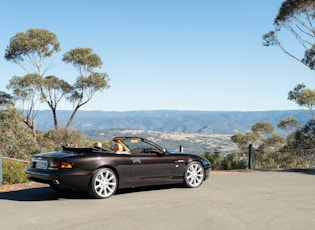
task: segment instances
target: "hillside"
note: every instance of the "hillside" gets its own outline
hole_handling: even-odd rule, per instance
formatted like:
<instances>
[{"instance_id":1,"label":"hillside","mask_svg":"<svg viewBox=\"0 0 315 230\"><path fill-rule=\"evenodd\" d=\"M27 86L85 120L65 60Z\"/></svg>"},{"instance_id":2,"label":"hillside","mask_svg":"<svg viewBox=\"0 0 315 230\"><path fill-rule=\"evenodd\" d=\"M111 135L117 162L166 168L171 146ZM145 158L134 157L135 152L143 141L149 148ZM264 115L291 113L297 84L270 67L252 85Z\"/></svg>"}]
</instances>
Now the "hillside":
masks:
<instances>
[{"instance_id":1,"label":"hillside","mask_svg":"<svg viewBox=\"0 0 315 230\"><path fill-rule=\"evenodd\" d=\"M72 128L83 130L121 129L151 130L155 131L166 132L193 133L204 134L233 134L239 132L245 132L251 129L251 126L258 121L266 121L271 123L276 127L280 120L289 117L295 117L300 123L305 124L310 118L310 113L306 110L269 111L240 112L200 111L183 111L157 110L155 111L135 111L117 112L95 111L78 111L78 112L72 124ZM36 121L38 130L42 131L46 131L53 128L51 111L45 110L37 113ZM60 126L66 123L70 115L71 111L58 111L58 120Z\"/></svg>"},{"instance_id":2,"label":"hillside","mask_svg":"<svg viewBox=\"0 0 315 230\"><path fill-rule=\"evenodd\" d=\"M219 150L223 154L230 152L238 148L231 141L231 135L225 134L208 134L186 133L170 133L147 130L129 130L125 129L123 130L115 129L113 130L83 130L83 134L90 140L99 141L110 140L117 136L137 136L146 138L170 150L174 150L179 151L179 148L181 145L185 152L201 153L206 151L211 152L215 150Z\"/></svg>"}]
</instances>

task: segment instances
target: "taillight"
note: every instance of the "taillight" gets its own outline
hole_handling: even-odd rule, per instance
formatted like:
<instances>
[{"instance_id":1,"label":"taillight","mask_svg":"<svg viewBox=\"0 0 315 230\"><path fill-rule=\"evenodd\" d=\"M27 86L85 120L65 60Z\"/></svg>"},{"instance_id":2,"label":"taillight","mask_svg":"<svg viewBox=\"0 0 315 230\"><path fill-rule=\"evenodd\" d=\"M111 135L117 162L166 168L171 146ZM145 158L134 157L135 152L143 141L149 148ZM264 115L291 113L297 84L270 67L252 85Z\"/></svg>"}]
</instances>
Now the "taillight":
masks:
<instances>
[{"instance_id":1,"label":"taillight","mask_svg":"<svg viewBox=\"0 0 315 230\"><path fill-rule=\"evenodd\" d=\"M72 168L72 164L65 162L60 162L60 168L64 169L68 169Z\"/></svg>"},{"instance_id":2,"label":"taillight","mask_svg":"<svg viewBox=\"0 0 315 230\"><path fill-rule=\"evenodd\" d=\"M71 164L67 162L52 160L50 160L49 163L48 169L53 170L64 169L68 169L72 168L72 164Z\"/></svg>"}]
</instances>

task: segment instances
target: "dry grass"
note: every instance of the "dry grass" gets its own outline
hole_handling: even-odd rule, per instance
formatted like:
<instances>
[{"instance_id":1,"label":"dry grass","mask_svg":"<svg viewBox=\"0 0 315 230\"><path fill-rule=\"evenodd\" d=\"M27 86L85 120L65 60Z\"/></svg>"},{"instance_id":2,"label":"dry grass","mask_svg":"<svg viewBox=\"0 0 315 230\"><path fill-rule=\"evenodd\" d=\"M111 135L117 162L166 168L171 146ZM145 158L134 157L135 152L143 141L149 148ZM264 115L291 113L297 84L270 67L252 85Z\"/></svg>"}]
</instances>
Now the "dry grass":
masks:
<instances>
[{"instance_id":1,"label":"dry grass","mask_svg":"<svg viewBox=\"0 0 315 230\"><path fill-rule=\"evenodd\" d=\"M40 183L33 182L29 182L27 183L15 184L7 185L9 184L4 184L0 186L0 192L4 192L15 191L27 189L34 188L47 187L48 185Z\"/></svg>"}]
</instances>

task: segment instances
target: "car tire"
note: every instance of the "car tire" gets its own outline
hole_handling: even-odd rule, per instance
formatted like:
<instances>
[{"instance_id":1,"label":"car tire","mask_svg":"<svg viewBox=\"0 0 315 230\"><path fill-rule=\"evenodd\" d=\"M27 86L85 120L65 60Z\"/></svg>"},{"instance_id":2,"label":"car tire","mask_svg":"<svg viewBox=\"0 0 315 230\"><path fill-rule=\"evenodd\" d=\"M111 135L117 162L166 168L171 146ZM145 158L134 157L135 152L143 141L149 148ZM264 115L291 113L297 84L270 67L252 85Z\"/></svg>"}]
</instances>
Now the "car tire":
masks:
<instances>
[{"instance_id":1,"label":"car tire","mask_svg":"<svg viewBox=\"0 0 315 230\"><path fill-rule=\"evenodd\" d=\"M196 161L192 161L194 162L190 162L186 167L186 169L184 175L184 185L187 187L192 188L196 188L200 186L203 183L205 175L204 169L202 165L198 162Z\"/></svg>"},{"instance_id":2,"label":"car tire","mask_svg":"<svg viewBox=\"0 0 315 230\"><path fill-rule=\"evenodd\" d=\"M102 168L95 171L91 179L89 187L88 192L92 197L100 199L104 198L108 198L112 196L116 191L118 187L118 179L116 173L112 170L108 168Z\"/></svg>"}]
</instances>

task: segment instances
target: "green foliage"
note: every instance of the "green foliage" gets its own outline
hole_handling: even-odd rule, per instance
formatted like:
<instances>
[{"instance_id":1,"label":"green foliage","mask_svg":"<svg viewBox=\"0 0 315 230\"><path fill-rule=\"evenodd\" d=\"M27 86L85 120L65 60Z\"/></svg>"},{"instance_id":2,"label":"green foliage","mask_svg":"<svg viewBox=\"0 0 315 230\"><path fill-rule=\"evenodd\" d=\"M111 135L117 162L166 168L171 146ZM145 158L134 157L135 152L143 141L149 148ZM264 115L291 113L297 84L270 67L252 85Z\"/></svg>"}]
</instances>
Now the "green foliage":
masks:
<instances>
[{"instance_id":1,"label":"green foliage","mask_svg":"<svg viewBox=\"0 0 315 230\"><path fill-rule=\"evenodd\" d=\"M271 134L274 130L274 128L272 124L268 122L262 121L256 123L252 126L252 130L254 133L258 133L261 136L267 136L271 135Z\"/></svg>"},{"instance_id":2,"label":"green foliage","mask_svg":"<svg viewBox=\"0 0 315 230\"><path fill-rule=\"evenodd\" d=\"M310 69L314 69L315 64L314 60L314 54L315 54L313 45L315 36L313 31L315 7L315 3L314 0L287 0L282 3L277 15L274 20L274 30L267 33L263 35L263 46L276 46L280 48L283 52L293 58L299 62L304 64L310 68ZM304 54L304 58L301 60L299 56L291 52L283 44L280 40L286 40L288 36L287 33L281 33L283 29L290 33L294 39L296 39L297 43L300 44ZM280 39L281 35L282 35L284 39Z\"/></svg>"},{"instance_id":3,"label":"green foliage","mask_svg":"<svg viewBox=\"0 0 315 230\"><path fill-rule=\"evenodd\" d=\"M37 148L36 142L33 138L32 134L30 132L22 122L24 116L15 109L8 109L0 111L0 150L4 156L14 158L28 160L30 155L31 154L36 152Z\"/></svg>"},{"instance_id":4,"label":"green foliage","mask_svg":"<svg viewBox=\"0 0 315 230\"><path fill-rule=\"evenodd\" d=\"M70 84L69 84L65 81L55 76L49 76L43 79L42 80L42 96L43 100L47 101L48 104L52 107L56 108L56 107L59 102L63 97L64 96L71 92L72 88Z\"/></svg>"},{"instance_id":5,"label":"green foliage","mask_svg":"<svg viewBox=\"0 0 315 230\"><path fill-rule=\"evenodd\" d=\"M248 132L244 134L238 133L232 136L231 139L233 143L237 144L239 148L243 151L247 151L248 147L248 146L250 143L254 143L259 142L261 138L259 134L256 132Z\"/></svg>"},{"instance_id":6,"label":"green foliage","mask_svg":"<svg viewBox=\"0 0 315 230\"><path fill-rule=\"evenodd\" d=\"M103 140L105 141L101 142L103 148L107 148L110 149L111 147L111 141L107 140ZM93 141L87 140L86 142L86 146L92 146L96 143Z\"/></svg>"},{"instance_id":7,"label":"green foliage","mask_svg":"<svg viewBox=\"0 0 315 230\"><path fill-rule=\"evenodd\" d=\"M70 63L78 70L80 74L72 88L72 90L66 98L70 102L73 104L74 108L72 113L66 125L66 129L71 124L75 115L80 107L81 107L90 101L96 92L101 92L105 89L109 89L108 81L109 81L107 73L100 73L93 71L97 68L102 66L102 62L100 57L97 54L93 53L93 50L89 48L76 48L71 50L64 54L63 59L66 63Z\"/></svg>"},{"instance_id":8,"label":"green foliage","mask_svg":"<svg viewBox=\"0 0 315 230\"><path fill-rule=\"evenodd\" d=\"M283 146L285 144L286 140L282 135L278 134L271 134L273 135L263 140L263 142L261 146L265 146L265 149L268 148L272 150L276 150Z\"/></svg>"},{"instance_id":9,"label":"green foliage","mask_svg":"<svg viewBox=\"0 0 315 230\"><path fill-rule=\"evenodd\" d=\"M253 164L256 169L273 169L280 168L277 163L276 163L274 158L272 154L270 153L266 153L256 152L254 156L253 163Z\"/></svg>"},{"instance_id":10,"label":"green foliage","mask_svg":"<svg viewBox=\"0 0 315 230\"><path fill-rule=\"evenodd\" d=\"M286 153L290 155L289 161L290 167L304 167L308 168L310 167L314 167L315 157L315 121L311 119L304 127L290 134L287 138L286 145L282 148L282 152Z\"/></svg>"},{"instance_id":11,"label":"green foliage","mask_svg":"<svg viewBox=\"0 0 315 230\"><path fill-rule=\"evenodd\" d=\"M15 161L11 160L3 159L2 166L3 180L3 184L11 184L24 183L28 181L25 175L25 169L28 167L29 163Z\"/></svg>"},{"instance_id":12,"label":"green foliage","mask_svg":"<svg viewBox=\"0 0 315 230\"><path fill-rule=\"evenodd\" d=\"M290 133L295 130L297 130L297 129L302 127L302 126L298 121L297 119L291 117L287 117L289 118L282 119L277 126L277 127L286 131Z\"/></svg>"},{"instance_id":13,"label":"green foliage","mask_svg":"<svg viewBox=\"0 0 315 230\"><path fill-rule=\"evenodd\" d=\"M25 33L21 32L16 34L15 36L11 38L10 43L6 50L5 55L5 59L22 65L22 62L26 60L26 61L32 65L37 69L42 65L38 65L47 57L51 57L54 52L60 51L60 45L57 39L56 35L46 30L40 29L30 29Z\"/></svg>"},{"instance_id":14,"label":"green foliage","mask_svg":"<svg viewBox=\"0 0 315 230\"><path fill-rule=\"evenodd\" d=\"M282 3L277 16L275 19L275 23L278 24L288 23L297 19L295 18L298 17L304 14L311 14L315 9L315 4L314 0L298 0L300 1L294 0L287 0Z\"/></svg>"},{"instance_id":15,"label":"green foliage","mask_svg":"<svg viewBox=\"0 0 315 230\"><path fill-rule=\"evenodd\" d=\"M241 169L245 169L247 167L246 162L243 158L239 158L236 153L231 153L227 155L226 155L223 160L222 163L222 169L225 170Z\"/></svg>"},{"instance_id":16,"label":"green foliage","mask_svg":"<svg viewBox=\"0 0 315 230\"><path fill-rule=\"evenodd\" d=\"M42 80L41 76L37 74L26 74L25 76L21 77L17 76L13 76L11 79L7 88L13 91L13 93L17 99L24 101L26 100L33 101L36 96L36 95L40 95L39 89L40 89Z\"/></svg>"},{"instance_id":17,"label":"green foliage","mask_svg":"<svg viewBox=\"0 0 315 230\"><path fill-rule=\"evenodd\" d=\"M52 65L46 65L45 60L56 52L60 51L60 45L56 35L46 30L40 29L30 29L25 33L17 33L10 41L10 45L6 48L5 59L14 62L24 69L28 74L23 77L13 77L7 87L12 90L17 99L21 101L23 105L23 110L26 110L26 117L25 122L32 130L34 139L36 136L36 126L34 122L38 104L43 102L47 103L52 112L55 129L59 130L57 115L57 106L62 99L65 99L73 105L73 111L65 127L68 128L72 122L77 111L84 105L90 101L96 92L101 92L109 87L108 83L109 79L107 74L94 72L95 68L102 67L102 59L89 48L78 48L72 49L63 56L63 61L74 65L79 70L80 74L76 81L72 86L65 81L54 76L44 77L48 69L52 68ZM47 69L42 69L44 67Z\"/></svg>"},{"instance_id":18,"label":"green foliage","mask_svg":"<svg viewBox=\"0 0 315 230\"><path fill-rule=\"evenodd\" d=\"M279 134L273 133L273 126L267 122L258 122L252 126L253 133L260 135L255 144L256 146L253 152L253 164L256 169L292 168L297 167L314 167L315 155L315 121L313 120L309 121L302 129L296 119L292 118L282 119L279 126L283 128L297 129L291 132L287 138ZM241 151L237 156L248 158L248 139L247 134L236 134L230 139L240 147ZM238 162L230 160L229 155L222 164L224 168L235 167L232 163ZM252 144L253 140L251 140Z\"/></svg>"},{"instance_id":19,"label":"green foliage","mask_svg":"<svg viewBox=\"0 0 315 230\"><path fill-rule=\"evenodd\" d=\"M201 153L201 156L205 157L207 159L211 162L211 169L214 170L220 170L222 167L222 159L223 159L219 152L215 151L217 152L212 153L208 152Z\"/></svg>"},{"instance_id":20,"label":"green foliage","mask_svg":"<svg viewBox=\"0 0 315 230\"><path fill-rule=\"evenodd\" d=\"M37 74L28 74L23 77L14 76L10 81L9 86L8 84L7 88L12 90L14 95L17 100L21 101L23 105L27 105L27 110L26 115L24 119L25 124L31 129L33 133L33 137L35 138L36 127L34 122L35 116L34 112L35 108L36 101L40 101L39 100L41 96L40 90L41 86L41 76Z\"/></svg>"},{"instance_id":21,"label":"green foliage","mask_svg":"<svg viewBox=\"0 0 315 230\"><path fill-rule=\"evenodd\" d=\"M73 64L73 66L79 70L81 76L86 76L90 73L96 68L102 66L102 62L100 57L96 54L95 54L91 48L74 48L76 49L72 49L63 55L63 60L64 62Z\"/></svg>"},{"instance_id":22,"label":"green foliage","mask_svg":"<svg viewBox=\"0 0 315 230\"><path fill-rule=\"evenodd\" d=\"M313 70L315 69L315 52L314 43L315 37L314 30L315 0L285 0L282 4L274 21L275 29L263 36L265 46L269 46L272 45L277 46L288 55ZM267 159L273 159L278 166L291 167L314 167L315 157L314 149L315 125L314 120L309 121L303 128L295 119L289 119L279 123L278 127L291 131L287 138L286 143L282 148L277 157L270 157ZM312 119L314 119L314 114L313 109L315 105L315 91L307 88L304 84L298 84L288 95L288 99L294 101L300 106L308 108L311 114ZM301 46L305 57L301 59L296 55L287 50L280 41L279 36L283 28L289 31ZM270 161L266 165L273 165ZM271 154L269 150L268 154Z\"/></svg>"},{"instance_id":23,"label":"green foliage","mask_svg":"<svg viewBox=\"0 0 315 230\"><path fill-rule=\"evenodd\" d=\"M312 117L313 118L314 118L313 109L315 105L315 91L308 88L303 84L298 84L294 89L288 93L288 99L291 100L295 101L299 106L303 107L307 107L311 113Z\"/></svg>"},{"instance_id":24,"label":"green foliage","mask_svg":"<svg viewBox=\"0 0 315 230\"><path fill-rule=\"evenodd\" d=\"M63 128L64 129L55 130L51 130L44 134L39 134L37 137L38 144L41 152L59 150L61 150L63 145L65 146L69 146L84 147L88 145L89 145L89 143L85 138L80 131L76 130L70 130Z\"/></svg>"},{"instance_id":25,"label":"green foliage","mask_svg":"<svg viewBox=\"0 0 315 230\"><path fill-rule=\"evenodd\" d=\"M14 105L13 98L11 95L2 91L0 91L0 109L7 105Z\"/></svg>"},{"instance_id":26,"label":"green foliage","mask_svg":"<svg viewBox=\"0 0 315 230\"><path fill-rule=\"evenodd\" d=\"M207 159L211 162L211 169L214 170L226 170L241 169L245 169L246 167L246 163L243 159L238 157L237 154L233 153L228 154L224 156L217 151L213 152L214 153L206 152L205 152L200 155L204 157Z\"/></svg>"}]
</instances>

